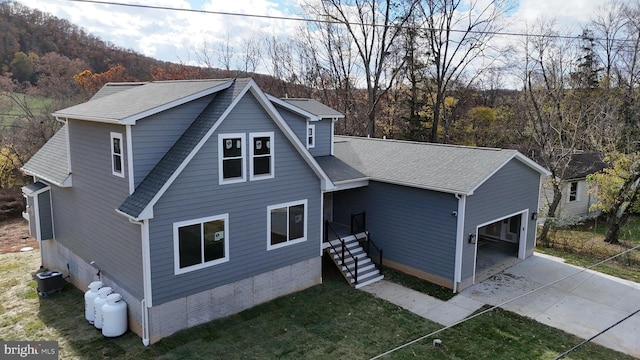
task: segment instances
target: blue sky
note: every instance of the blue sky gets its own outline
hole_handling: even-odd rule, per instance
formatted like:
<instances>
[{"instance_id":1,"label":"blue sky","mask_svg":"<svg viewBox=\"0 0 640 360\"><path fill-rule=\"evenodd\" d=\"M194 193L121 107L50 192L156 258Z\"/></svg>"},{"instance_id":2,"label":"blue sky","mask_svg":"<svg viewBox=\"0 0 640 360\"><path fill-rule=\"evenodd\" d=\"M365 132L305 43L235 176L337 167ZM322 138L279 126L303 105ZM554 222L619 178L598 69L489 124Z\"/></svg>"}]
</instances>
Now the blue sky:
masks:
<instances>
[{"instance_id":1,"label":"blue sky","mask_svg":"<svg viewBox=\"0 0 640 360\"><path fill-rule=\"evenodd\" d=\"M105 41L161 60L195 65L199 64L196 53L201 52L205 45L210 49L214 49L222 43L227 42L238 53L246 39L266 36L273 37L292 35L300 22L276 20L147 9L70 1L66 0L17 0L25 5L68 20ZM607 5L610 0L520 0L516 9L510 13L512 26L505 31L514 32L523 31L525 25L532 22L539 16L556 17L558 24L577 35L581 33L581 26L586 23L597 7ZM304 0L112 0L116 2L151 5L167 7L275 16L296 17L300 12L298 4Z\"/></svg>"}]
</instances>

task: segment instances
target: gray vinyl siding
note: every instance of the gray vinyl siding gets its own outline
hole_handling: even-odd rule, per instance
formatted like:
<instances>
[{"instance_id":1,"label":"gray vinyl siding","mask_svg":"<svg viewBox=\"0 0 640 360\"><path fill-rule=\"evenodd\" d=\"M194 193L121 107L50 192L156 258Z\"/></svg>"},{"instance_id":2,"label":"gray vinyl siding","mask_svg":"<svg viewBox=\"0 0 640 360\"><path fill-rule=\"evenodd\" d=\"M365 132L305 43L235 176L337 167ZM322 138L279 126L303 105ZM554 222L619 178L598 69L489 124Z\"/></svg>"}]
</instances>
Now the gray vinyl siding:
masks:
<instances>
[{"instance_id":1,"label":"gray vinyl siding","mask_svg":"<svg viewBox=\"0 0 640 360\"><path fill-rule=\"evenodd\" d=\"M191 124L195 118L199 115L212 99L214 95L211 95L163 112L154 115L139 121L132 128L134 175L134 186L137 187L144 178L172 146Z\"/></svg>"},{"instance_id":2,"label":"gray vinyl siding","mask_svg":"<svg viewBox=\"0 0 640 360\"><path fill-rule=\"evenodd\" d=\"M591 205L597 203L597 193L590 193L589 185L585 179L577 179L562 182L562 197L560 202L556 211L556 216L565 218L578 217L589 217L599 215L599 211L590 211ZM546 217L548 212L548 207L553 199L553 190L550 181L550 177L545 177L540 197L540 217ZM573 181L577 182L577 199L574 201L570 201L570 185Z\"/></svg>"},{"instance_id":3,"label":"gray vinyl siding","mask_svg":"<svg viewBox=\"0 0 640 360\"><path fill-rule=\"evenodd\" d=\"M40 221L41 240L48 240L53 238L53 224L51 206L51 200L50 191L45 191L45 192L38 194L39 221Z\"/></svg>"},{"instance_id":4,"label":"gray vinyl siding","mask_svg":"<svg viewBox=\"0 0 640 360\"><path fill-rule=\"evenodd\" d=\"M305 147L307 143L306 137L307 133L306 123L307 125L307 119L285 108L280 106L276 106L277 110L298 138Z\"/></svg>"},{"instance_id":5,"label":"gray vinyl siding","mask_svg":"<svg viewBox=\"0 0 640 360\"><path fill-rule=\"evenodd\" d=\"M332 121L331 119L323 119L319 121L311 121L307 122L307 119L296 114L282 107L276 107L289 126L293 131L304 146L306 147L307 143L307 123L315 126L315 146L307 150L314 156L322 156L331 155L332 129L331 125Z\"/></svg>"},{"instance_id":6,"label":"gray vinyl siding","mask_svg":"<svg viewBox=\"0 0 640 360\"><path fill-rule=\"evenodd\" d=\"M473 195L469 196L466 201L466 210L464 234L475 234L477 226L524 210L529 210L529 217L522 221L528 221L526 247L528 255L535 245L536 220L531 220L531 212L537 212L540 182L540 174L516 159L513 159L498 171L475 191ZM473 276L475 245L463 240L462 280Z\"/></svg>"},{"instance_id":7,"label":"gray vinyl siding","mask_svg":"<svg viewBox=\"0 0 640 360\"><path fill-rule=\"evenodd\" d=\"M320 256L321 230L321 192L319 179L249 92L235 107L231 113L190 162L154 206L154 218L150 220L151 270L154 306L209 289L244 279L289 265ZM224 263L174 276L174 251L173 224L177 222L228 213L229 223L229 261ZM250 181L247 173L247 182L218 185L218 148L217 141L219 133L245 133L248 153L249 133L274 131L275 175L273 179ZM267 206L304 199L308 200L307 217L307 241L267 251ZM248 172L250 156L244 170Z\"/></svg>"},{"instance_id":8,"label":"gray vinyl siding","mask_svg":"<svg viewBox=\"0 0 640 360\"><path fill-rule=\"evenodd\" d=\"M316 143L314 148L309 149L309 150L313 156L322 156L331 155L332 129L331 125L332 121L331 119L325 119L309 123L315 126L315 139ZM304 143L306 144L306 139Z\"/></svg>"},{"instance_id":9,"label":"gray vinyl siding","mask_svg":"<svg viewBox=\"0 0 640 360\"><path fill-rule=\"evenodd\" d=\"M350 214L366 211L366 226L376 244L383 249L385 258L410 267L448 279L453 279L455 263L456 229L456 218L450 213L458 208L454 195L373 181L370 182L368 187L342 191L334 193L334 222L350 224Z\"/></svg>"},{"instance_id":10,"label":"gray vinyl siding","mask_svg":"<svg viewBox=\"0 0 640 360\"><path fill-rule=\"evenodd\" d=\"M124 126L110 125L92 122L69 120L69 132L73 178L73 187L67 188L52 187L52 199L56 240L88 263L92 261L120 286L138 298L142 298L141 226L130 223L126 218L115 211L128 195L128 179L112 175L110 141L110 132L121 132L123 136L123 145L126 170L126 155L129 150L126 146L126 135Z\"/></svg>"}]
</instances>

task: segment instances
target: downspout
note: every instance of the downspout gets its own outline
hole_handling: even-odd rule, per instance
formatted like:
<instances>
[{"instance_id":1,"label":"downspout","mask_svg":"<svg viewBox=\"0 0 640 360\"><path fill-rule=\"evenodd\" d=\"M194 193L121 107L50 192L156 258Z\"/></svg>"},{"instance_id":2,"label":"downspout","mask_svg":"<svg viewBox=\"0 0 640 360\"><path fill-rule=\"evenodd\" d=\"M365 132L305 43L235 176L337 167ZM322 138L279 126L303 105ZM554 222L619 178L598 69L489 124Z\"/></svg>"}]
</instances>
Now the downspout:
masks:
<instances>
[{"instance_id":1,"label":"downspout","mask_svg":"<svg viewBox=\"0 0 640 360\"><path fill-rule=\"evenodd\" d=\"M454 281L453 292L456 293L458 284L461 280L462 263L464 231L465 218L466 204L466 195L455 194L456 199L458 199L457 220L456 245L455 261L454 270Z\"/></svg>"},{"instance_id":2,"label":"downspout","mask_svg":"<svg viewBox=\"0 0 640 360\"><path fill-rule=\"evenodd\" d=\"M150 344L149 325L149 310L152 306L151 278L150 259L149 227L149 220L147 219L141 221L137 221L130 218L130 222L141 226L142 257L143 271L143 298L141 301L141 313L142 317L141 321L142 331L142 342L145 347Z\"/></svg>"}]
</instances>

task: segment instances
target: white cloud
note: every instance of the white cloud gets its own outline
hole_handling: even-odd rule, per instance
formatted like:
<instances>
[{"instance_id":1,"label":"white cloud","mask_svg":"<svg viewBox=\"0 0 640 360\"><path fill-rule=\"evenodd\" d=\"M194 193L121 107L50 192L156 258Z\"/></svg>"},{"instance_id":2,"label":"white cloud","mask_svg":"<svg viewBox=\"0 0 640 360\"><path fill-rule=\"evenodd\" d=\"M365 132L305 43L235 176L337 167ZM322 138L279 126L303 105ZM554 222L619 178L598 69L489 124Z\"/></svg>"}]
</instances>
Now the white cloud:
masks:
<instances>
[{"instance_id":1,"label":"white cloud","mask_svg":"<svg viewBox=\"0 0 640 360\"><path fill-rule=\"evenodd\" d=\"M294 21L164 10L91 3L73 2L65 0L19 0L22 4L67 20L103 40L127 49L132 49L143 54L165 61L195 63L194 51L202 51L205 41L209 49L216 49L218 45L227 41L238 53L242 48L242 41L250 37L280 36L291 33L301 24ZM521 0L517 9L510 16L514 26L504 30L511 32L523 32L526 24L531 25L540 17L555 17L560 28L578 36L597 7L607 5L609 0ZM233 13L291 17L300 13L300 0L119 0L126 3L177 8L200 10Z\"/></svg>"},{"instance_id":2,"label":"white cloud","mask_svg":"<svg viewBox=\"0 0 640 360\"><path fill-rule=\"evenodd\" d=\"M202 48L205 41L214 43L226 41L228 35L233 47L239 49L242 39L247 36L268 35L279 36L288 32L293 28L290 22L269 19L153 9L91 3L73 2L62 0L18 0L24 5L67 20L103 40L127 49L132 49L145 55L154 57L165 61L194 63L192 52ZM278 2L266 0L230 1L209 0L200 7L193 10L201 10L221 12L278 16L292 16L287 12L289 8L281 6ZM125 3L175 8L192 9L189 1L163 0L126 0Z\"/></svg>"},{"instance_id":3,"label":"white cloud","mask_svg":"<svg viewBox=\"0 0 640 360\"><path fill-rule=\"evenodd\" d=\"M548 19L555 18L560 29L564 31L570 32L575 35L579 35L583 27L587 25L593 15L598 8L610 4L610 0L521 0L518 10L513 14L512 18L517 21L518 30L523 30L526 24L531 25L536 22L537 19L544 18Z\"/></svg>"}]
</instances>

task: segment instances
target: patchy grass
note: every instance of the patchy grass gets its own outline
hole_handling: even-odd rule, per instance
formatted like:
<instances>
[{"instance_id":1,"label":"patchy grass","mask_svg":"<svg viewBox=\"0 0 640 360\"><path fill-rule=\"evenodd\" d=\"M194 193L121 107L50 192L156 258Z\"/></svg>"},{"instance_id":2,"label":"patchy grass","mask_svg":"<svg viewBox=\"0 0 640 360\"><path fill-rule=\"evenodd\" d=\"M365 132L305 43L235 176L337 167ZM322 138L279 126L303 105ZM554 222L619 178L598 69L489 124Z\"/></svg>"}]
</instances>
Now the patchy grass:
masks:
<instances>
[{"instance_id":1,"label":"patchy grass","mask_svg":"<svg viewBox=\"0 0 640 360\"><path fill-rule=\"evenodd\" d=\"M622 228L620 234L620 240L636 243L640 243L640 216L631 216ZM571 230L590 233L604 237L606 228L604 219L597 218L599 219L589 220L584 224L576 227Z\"/></svg>"},{"instance_id":2,"label":"patchy grass","mask_svg":"<svg viewBox=\"0 0 640 360\"><path fill-rule=\"evenodd\" d=\"M383 272L385 279L434 297L444 301L446 301L452 298L456 295L451 289L444 287L402 272L387 268L384 268Z\"/></svg>"},{"instance_id":3,"label":"patchy grass","mask_svg":"<svg viewBox=\"0 0 640 360\"><path fill-rule=\"evenodd\" d=\"M118 338L108 339L84 320L83 292L68 285L62 293L43 298L36 297L36 284L31 277L39 264L39 252L0 254L0 340L58 340L60 348L60 359L215 359L332 359L337 358L368 359L442 327L399 307L347 286L341 278L325 276L324 284L266 303L232 316L183 331L145 348L138 336L130 332ZM551 359L578 343L581 339L531 320L503 310L495 310L436 335L444 343L439 349L432 345L432 337L391 354L390 359ZM568 359L630 359L632 357L589 343L570 355Z\"/></svg>"},{"instance_id":4,"label":"patchy grass","mask_svg":"<svg viewBox=\"0 0 640 360\"><path fill-rule=\"evenodd\" d=\"M620 244L609 244L603 241L605 229L603 221L591 221L581 226L569 229L557 229L550 232L550 239L549 246L537 246L536 251L563 258L569 263L580 266L586 267L604 260L640 244L640 217L635 216L621 229ZM640 249L627 253L592 269L611 275L633 281L640 282Z\"/></svg>"}]
</instances>

